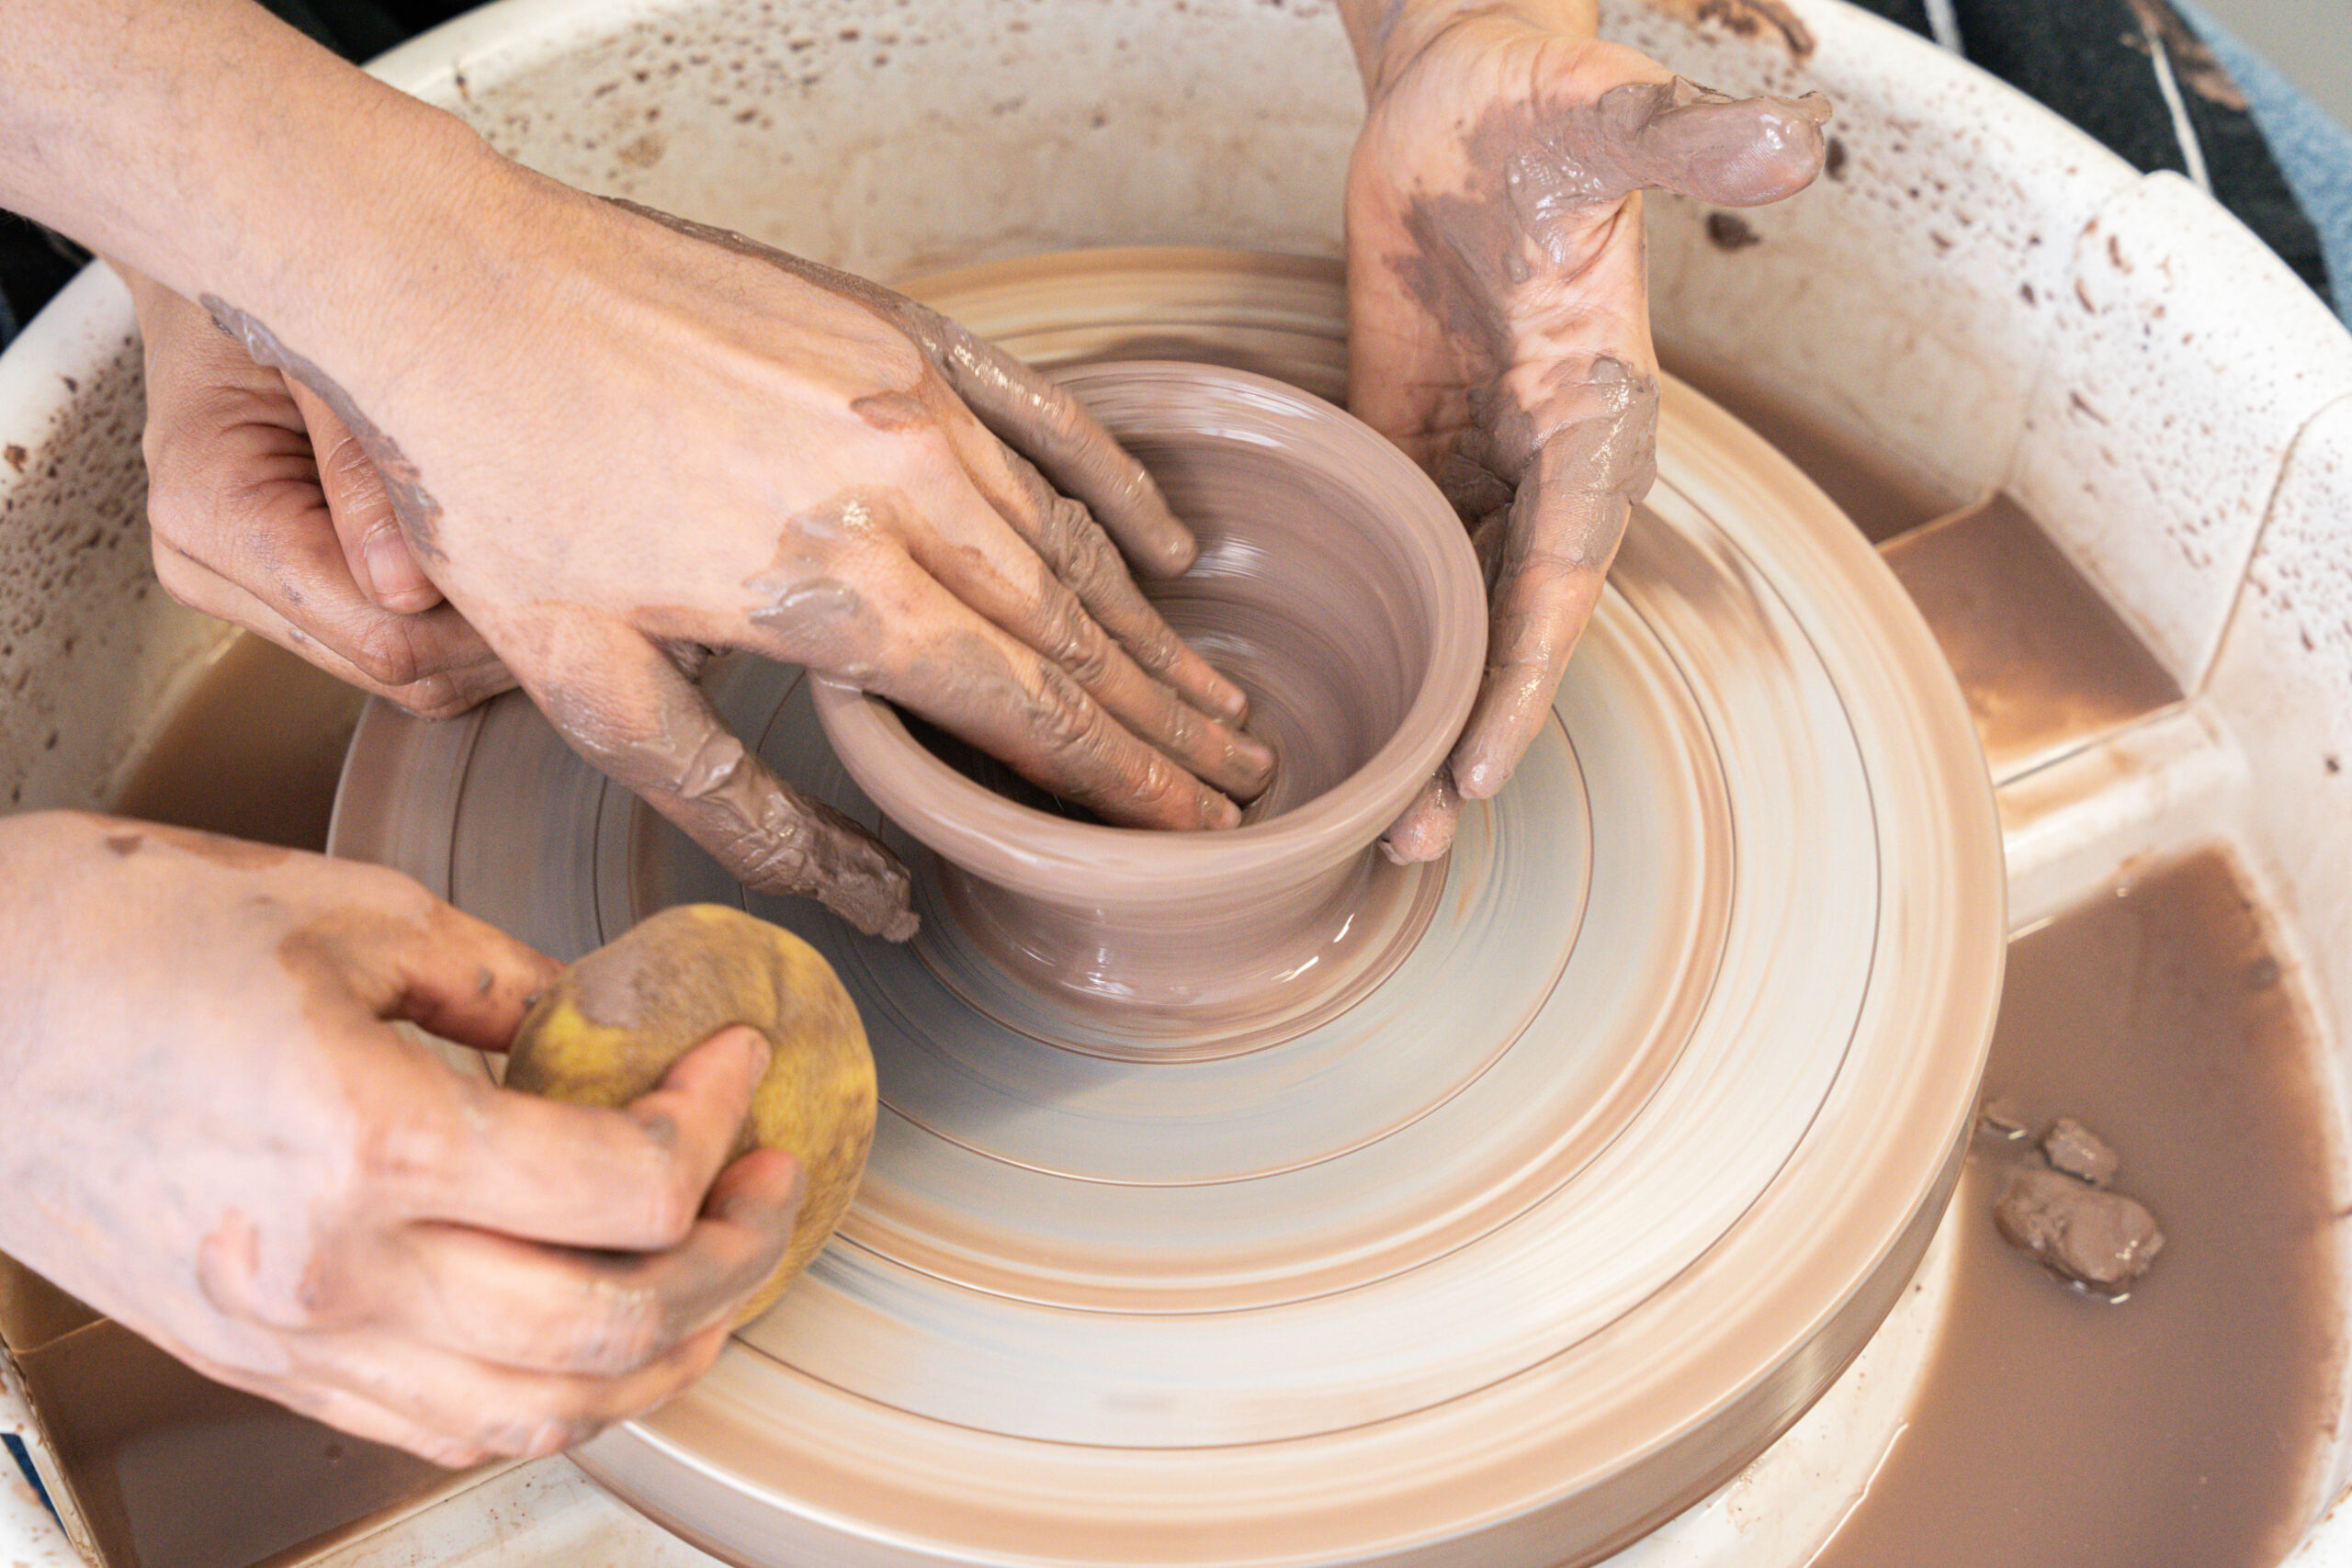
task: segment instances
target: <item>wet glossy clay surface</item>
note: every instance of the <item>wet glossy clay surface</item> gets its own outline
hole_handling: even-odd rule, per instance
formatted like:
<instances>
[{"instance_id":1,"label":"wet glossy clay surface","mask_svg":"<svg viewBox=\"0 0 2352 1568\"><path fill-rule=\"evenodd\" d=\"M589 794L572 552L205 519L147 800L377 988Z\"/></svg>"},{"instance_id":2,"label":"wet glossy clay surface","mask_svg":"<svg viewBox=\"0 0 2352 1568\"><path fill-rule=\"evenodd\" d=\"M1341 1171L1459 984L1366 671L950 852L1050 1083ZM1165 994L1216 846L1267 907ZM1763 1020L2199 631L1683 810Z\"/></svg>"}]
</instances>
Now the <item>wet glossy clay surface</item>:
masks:
<instances>
[{"instance_id":1,"label":"wet glossy clay surface","mask_svg":"<svg viewBox=\"0 0 2352 1568\"><path fill-rule=\"evenodd\" d=\"M1997 987L2003 919L1998 832L1965 708L1923 626L1860 535L1764 445L1683 387L1665 388L1660 469L1546 728L1510 788L1466 813L1454 852L1396 906L1358 905L1359 919L1426 921L1388 976L1347 1009L1239 1052L1144 1061L1168 1043L1140 1015L1027 984L969 935L934 860L907 837L927 938L904 947L866 941L813 908L744 895L659 819L587 770L519 700L435 728L372 709L355 743L337 811L336 847L392 862L554 953L584 952L658 906L734 898L808 936L856 995L876 1057L883 1109L866 1182L834 1244L686 1396L579 1455L601 1480L686 1536L740 1562L1551 1563L1593 1559L1706 1493L1796 1417L1855 1353L1914 1272L1956 1173ZM1039 258L928 280L918 295L1030 358L1068 363L1141 342L1332 388L1341 361L1337 268L1216 253L1132 252ZM870 823L880 817L824 740L798 671L732 660L705 682L729 722L795 785ZM1149 845L1182 858L1206 840L1190 834ZM1274 834L1314 805L1228 835Z\"/></svg>"}]
</instances>

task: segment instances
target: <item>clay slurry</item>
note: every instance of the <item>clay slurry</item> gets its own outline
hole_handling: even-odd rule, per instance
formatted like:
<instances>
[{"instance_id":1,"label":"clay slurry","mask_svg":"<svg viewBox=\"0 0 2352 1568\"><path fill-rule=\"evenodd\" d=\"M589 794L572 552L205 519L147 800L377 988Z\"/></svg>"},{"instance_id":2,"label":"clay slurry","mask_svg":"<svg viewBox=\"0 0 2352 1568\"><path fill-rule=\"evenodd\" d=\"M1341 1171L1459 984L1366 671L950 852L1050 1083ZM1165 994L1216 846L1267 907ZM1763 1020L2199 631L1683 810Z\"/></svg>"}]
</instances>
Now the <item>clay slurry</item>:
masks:
<instances>
[{"instance_id":1,"label":"clay slurry","mask_svg":"<svg viewBox=\"0 0 2352 1568\"><path fill-rule=\"evenodd\" d=\"M294 849L322 852L343 759L364 702L365 694L256 637L239 633L156 726L109 807L121 815Z\"/></svg>"},{"instance_id":2,"label":"clay slurry","mask_svg":"<svg viewBox=\"0 0 2352 1568\"><path fill-rule=\"evenodd\" d=\"M2014 942L1985 1091L2017 1138L1980 1137L1956 1199L1961 1256L1942 1340L1907 1425L1866 1497L1815 1568L2264 1568L2279 1561L2306 1524L2340 1354L2326 1115L2312 1044L2251 903L2220 854L2208 853L2147 877ZM2166 1245L2120 1303L2069 1287L2003 1243L1992 1209L2034 1135L2066 1115L2079 1119L2121 1158L2115 1178L2161 1219ZM2096 1190L2046 1168L2041 1177Z\"/></svg>"}]
</instances>

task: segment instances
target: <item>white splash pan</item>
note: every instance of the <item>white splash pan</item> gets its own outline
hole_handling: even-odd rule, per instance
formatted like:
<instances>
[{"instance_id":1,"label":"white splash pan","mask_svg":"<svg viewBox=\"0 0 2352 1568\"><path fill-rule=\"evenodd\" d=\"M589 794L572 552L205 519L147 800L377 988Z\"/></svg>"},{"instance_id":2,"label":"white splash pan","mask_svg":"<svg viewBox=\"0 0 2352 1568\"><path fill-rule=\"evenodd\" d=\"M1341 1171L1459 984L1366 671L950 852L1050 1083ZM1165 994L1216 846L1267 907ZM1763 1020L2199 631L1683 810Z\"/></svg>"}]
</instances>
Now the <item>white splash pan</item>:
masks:
<instances>
[{"instance_id":1,"label":"white splash pan","mask_svg":"<svg viewBox=\"0 0 2352 1568\"><path fill-rule=\"evenodd\" d=\"M2104 884L2136 856L2222 842L2236 855L2279 923L2288 976L2317 1019L2336 1103L2352 1071L2352 773L2328 768L2352 753L2352 338L2257 241L2182 179L2137 174L2045 110L1908 34L1830 0L1788 0L1815 44L1802 61L1770 29L1756 39L1613 0L1603 30L1727 91L1824 89L1838 102L1844 177L1749 219L1765 243L1725 254L1705 241L1701 210L1669 200L1650 205L1655 316L1668 351L1738 369L1835 432L1904 453L1922 486L1959 503L1998 485L2021 499L2190 694L2188 704L2002 788L2014 922L2030 924ZM1318 0L1197 0L1181 15L1147 0L906 0L890 9L806 0L503 0L386 56L380 75L465 115L503 150L565 180L728 224L798 252L886 278L999 256L1101 244L1180 243L1338 254L1340 176L1361 104L1337 20ZM168 604L146 568L138 442L140 396L129 300L107 275L79 279L0 360L0 788L20 806L104 806L147 725L221 641L220 629ZM1622 1556L1641 1568L1802 1562L1864 1486L1935 1325L1899 1314L1815 1413L1722 1492ZM578 1561L585 1551L648 1564L707 1562L554 1460L514 1470L325 1560L348 1564ZM2352 1450L2337 1450L2312 1487L2313 1527L2294 1562L2352 1566L2352 1524L2324 1514L2352 1476ZM0 1490L0 1544L30 1563L74 1561L41 1517ZM0 1390L0 1427L22 1420L12 1391Z\"/></svg>"}]
</instances>

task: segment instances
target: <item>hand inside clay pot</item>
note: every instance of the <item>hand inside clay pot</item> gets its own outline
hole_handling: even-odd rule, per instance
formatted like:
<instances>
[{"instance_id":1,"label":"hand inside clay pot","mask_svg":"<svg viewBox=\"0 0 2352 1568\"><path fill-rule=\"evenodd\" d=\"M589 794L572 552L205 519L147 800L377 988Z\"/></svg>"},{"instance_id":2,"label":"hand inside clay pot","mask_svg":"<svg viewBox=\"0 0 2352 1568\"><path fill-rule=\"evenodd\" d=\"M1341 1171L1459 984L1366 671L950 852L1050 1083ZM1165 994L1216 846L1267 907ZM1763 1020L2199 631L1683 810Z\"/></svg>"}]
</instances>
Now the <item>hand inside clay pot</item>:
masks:
<instances>
[{"instance_id":1,"label":"hand inside clay pot","mask_svg":"<svg viewBox=\"0 0 2352 1568\"><path fill-rule=\"evenodd\" d=\"M424 714L450 713L519 681L576 749L684 828L750 886L817 896L864 930L901 938L912 930L903 869L857 826L792 791L725 730L691 680L709 649L736 647L857 680L1114 821L1162 829L1228 828L1273 772L1272 751L1238 728L1245 699L1153 612L1128 571L1181 572L1195 548L1143 470L1052 384L909 299L724 232L573 193L513 169L530 203L607 271L605 308L635 323L596 354L604 400L531 393L561 417L535 438L548 448L626 418L623 401L644 399L669 417L639 423L583 496L540 501L513 466L455 457L428 474L322 369L253 315L216 299L208 311L128 268L148 346L153 519L159 578L182 601L242 622L335 673ZM694 526L653 529L641 498L663 492ZM444 430L470 396L421 405L414 427Z\"/></svg>"},{"instance_id":2,"label":"hand inside clay pot","mask_svg":"<svg viewBox=\"0 0 2352 1568\"><path fill-rule=\"evenodd\" d=\"M1808 186L1824 164L1824 98L1731 100L1684 81L1634 51L1597 40L1595 0L1341 0L1370 107L1350 170L1347 197L1351 409L1425 466L1471 528L1492 587L1487 681L1459 744L1385 841L1396 859L1433 859L1450 845L1462 800L1496 795L1543 724L1569 655L1593 609L1631 512L1652 480L1657 395L1647 311L1640 190L1655 186L1734 208L1774 202Z\"/></svg>"}]
</instances>

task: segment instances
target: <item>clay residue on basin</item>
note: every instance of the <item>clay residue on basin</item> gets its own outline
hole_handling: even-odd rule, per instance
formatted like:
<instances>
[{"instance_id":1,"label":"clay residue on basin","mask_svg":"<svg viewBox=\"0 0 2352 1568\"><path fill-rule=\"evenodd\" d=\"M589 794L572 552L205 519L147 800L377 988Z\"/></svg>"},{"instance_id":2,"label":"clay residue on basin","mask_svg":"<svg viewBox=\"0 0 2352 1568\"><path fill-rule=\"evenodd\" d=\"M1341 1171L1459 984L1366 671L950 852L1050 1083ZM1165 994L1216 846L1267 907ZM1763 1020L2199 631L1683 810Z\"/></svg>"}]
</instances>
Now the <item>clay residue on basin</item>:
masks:
<instances>
[{"instance_id":1,"label":"clay residue on basin","mask_svg":"<svg viewBox=\"0 0 2352 1568\"><path fill-rule=\"evenodd\" d=\"M1996 780L2009 778L2181 698L2177 685L2093 587L2013 500L1998 494L1889 543L1882 552L1926 618L1962 685Z\"/></svg>"},{"instance_id":2,"label":"clay residue on basin","mask_svg":"<svg viewBox=\"0 0 2352 1568\"><path fill-rule=\"evenodd\" d=\"M210 1382L114 1322L93 1324L20 1358L28 1387L47 1416L48 1437L105 1560L126 1568L246 1568L252 1564L304 1561L372 1517L468 1483L469 1479L404 1452L348 1436L263 1399Z\"/></svg>"},{"instance_id":3,"label":"clay residue on basin","mask_svg":"<svg viewBox=\"0 0 2352 1568\"><path fill-rule=\"evenodd\" d=\"M2091 903L2014 943L1985 1090L2022 1136L2014 1144L1981 1139L1955 1201L1962 1258L1941 1342L1906 1427L1870 1492L1815 1568L2258 1568L2278 1562L2302 1530L2334 1414L2341 1344L2326 1104L2307 1023L2267 942L2258 913L2220 854L2208 852ZM2162 1253L2120 1303L2068 1288L2001 1241L1991 1205L2032 1134L2067 1114L2096 1127L2120 1157L2114 1179L2154 1211L2167 1237Z\"/></svg>"},{"instance_id":4,"label":"clay residue on basin","mask_svg":"<svg viewBox=\"0 0 2352 1568\"><path fill-rule=\"evenodd\" d=\"M121 815L301 850L323 851L344 756L365 700L363 694L256 637L236 637L162 719L117 794L111 808Z\"/></svg>"}]
</instances>

